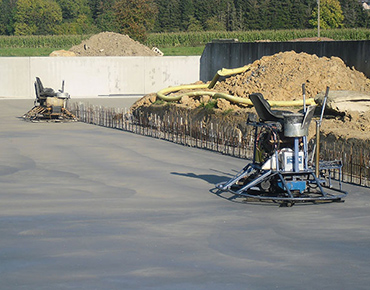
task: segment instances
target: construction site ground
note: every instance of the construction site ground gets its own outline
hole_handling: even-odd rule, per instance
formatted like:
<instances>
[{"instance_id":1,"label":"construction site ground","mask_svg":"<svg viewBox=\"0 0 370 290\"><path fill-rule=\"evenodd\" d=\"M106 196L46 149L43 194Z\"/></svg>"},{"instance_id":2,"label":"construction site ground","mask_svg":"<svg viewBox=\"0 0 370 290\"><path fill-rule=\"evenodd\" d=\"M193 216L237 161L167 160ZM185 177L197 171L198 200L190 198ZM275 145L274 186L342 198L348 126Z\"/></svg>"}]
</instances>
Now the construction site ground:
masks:
<instances>
[{"instance_id":1,"label":"construction site ground","mask_svg":"<svg viewBox=\"0 0 370 290\"><path fill-rule=\"evenodd\" d=\"M1 160L0 169L0 246L1 260L0 273L1 289L187 289L368 289L370 282L370 189L344 184L349 194L344 203L296 205L290 208L281 208L274 204L250 204L224 199L212 192L214 184L228 179L245 165L245 160L230 157L202 150L176 145L168 142L83 123L32 123L23 121L20 117L32 106L33 100L3 100L0 107ZM114 99L113 105L120 100L120 107L130 106L135 99Z\"/></svg>"}]
</instances>

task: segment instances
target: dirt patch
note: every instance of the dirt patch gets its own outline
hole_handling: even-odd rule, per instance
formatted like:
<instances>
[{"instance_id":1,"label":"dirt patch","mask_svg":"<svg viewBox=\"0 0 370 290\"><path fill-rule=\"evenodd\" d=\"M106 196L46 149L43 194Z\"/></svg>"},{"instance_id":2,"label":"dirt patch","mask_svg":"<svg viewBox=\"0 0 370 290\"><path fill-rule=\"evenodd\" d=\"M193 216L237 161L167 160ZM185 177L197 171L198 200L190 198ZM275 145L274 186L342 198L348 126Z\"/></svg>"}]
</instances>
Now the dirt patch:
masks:
<instances>
[{"instance_id":1,"label":"dirt patch","mask_svg":"<svg viewBox=\"0 0 370 290\"><path fill-rule=\"evenodd\" d=\"M346 116L331 118L327 116L322 123L322 132L326 135L332 134L338 138L347 139L355 139L370 140L369 131L370 133L370 112L358 113L360 112L351 111L353 112L347 112Z\"/></svg>"},{"instance_id":2,"label":"dirt patch","mask_svg":"<svg viewBox=\"0 0 370 290\"><path fill-rule=\"evenodd\" d=\"M315 98L319 93L323 93L329 87L331 91L347 91L370 92L370 80L364 74L349 67L339 57L319 57L315 55L290 51L264 57L252 63L249 71L220 80L212 90L225 93L247 99L249 94L257 92L262 93L267 100L285 101L302 99L302 83L306 88L306 98ZM370 112L353 112L349 109L337 115L326 115L322 125L323 134L334 134L339 137L350 138L369 139L370 121ZM225 111L232 111L239 116L255 111L254 109L231 103L223 99L214 100L204 97L185 97L176 103L176 106L193 110L200 106L204 106L212 102L213 110L215 114L225 115ZM158 100L155 94L150 94L140 100L132 106L132 110L139 110L145 107L149 107L154 104L159 105L162 101ZM288 108L294 110L298 108Z\"/></svg>"},{"instance_id":3,"label":"dirt patch","mask_svg":"<svg viewBox=\"0 0 370 290\"><path fill-rule=\"evenodd\" d=\"M70 51L76 54L76 56L160 56L160 53L132 39L127 35L120 34L111 32L102 32L84 41L80 44L72 47L69 51Z\"/></svg>"}]
</instances>

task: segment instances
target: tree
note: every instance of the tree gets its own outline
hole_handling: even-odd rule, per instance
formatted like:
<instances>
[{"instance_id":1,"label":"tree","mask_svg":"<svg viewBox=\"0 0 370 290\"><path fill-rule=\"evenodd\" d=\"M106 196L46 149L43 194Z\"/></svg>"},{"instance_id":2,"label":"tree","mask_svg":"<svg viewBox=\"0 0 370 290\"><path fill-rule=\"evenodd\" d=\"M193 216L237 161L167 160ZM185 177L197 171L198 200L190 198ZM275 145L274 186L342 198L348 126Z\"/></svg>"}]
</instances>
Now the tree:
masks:
<instances>
[{"instance_id":1,"label":"tree","mask_svg":"<svg viewBox=\"0 0 370 290\"><path fill-rule=\"evenodd\" d=\"M189 24L187 30L187 31L192 32L196 32L203 31L203 28L199 20L198 20L193 16L191 16L189 20Z\"/></svg>"},{"instance_id":2,"label":"tree","mask_svg":"<svg viewBox=\"0 0 370 290\"><path fill-rule=\"evenodd\" d=\"M271 3L271 11L270 9L271 15L271 28L274 29L290 28L290 13L292 9L292 5L291 1L287 0L277 0L272 2Z\"/></svg>"},{"instance_id":3,"label":"tree","mask_svg":"<svg viewBox=\"0 0 370 290\"><path fill-rule=\"evenodd\" d=\"M226 31L226 26L224 22L219 20L220 19L216 16L214 16L206 20L205 26L205 30L210 31Z\"/></svg>"},{"instance_id":4,"label":"tree","mask_svg":"<svg viewBox=\"0 0 370 290\"><path fill-rule=\"evenodd\" d=\"M237 26L237 14L235 6L233 2L234 1L230 1L226 3L226 13L225 17L226 29L228 31L232 31L236 30Z\"/></svg>"},{"instance_id":5,"label":"tree","mask_svg":"<svg viewBox=\"0 0 370 290\"><path fill-rule=\"evenodd\" d=\"M310 27L309 22L308 22L311 16L312 12L312 7L317 3L316 0L305 1L299 0L291 0L291 8L289 12L289 16L288 18L289 24L289 28L303 29L309 27Z\"/></svg>"},{"instance_id":6,"label":"tree","mask_svg":"<svg viewBox=\"0 0 370 290\"><path fill-rule=\"evenodd\" d=\"M193 25L195 20L199 21L199 23L203 28L205 25L206 21L216 15L214 12L214 7L218 6L218 3L215 3L215 1L207 0L193 0L194 6L194 19L191 19Z\"/></svg>"},{"instance_id":7,"label":"tree","mask_svg":"<svg viewBox=\"0 0 370 290\"><path fill-rule=\"evenodd\" d=\"M140 41L145 41L147 36L147 32L153 29L157 13L157 8L155 4L154 0L117 0L113 7L115 15L115 20L117 21L119 33L127 34L134 39Z\"/></svg>"},{"instance_id":8,"label":"tree","mask_svg":"<svg viewBox=\"0 0 370 290\"><path fill-rule=\"evenodd\" d=\"M73 21L79 17L79 15L83 14L89 17L92 17L90 8L87 0L56 0L56 1L59 5L61 7L62 11L63 20L66 21Z\"/></svg>"},{"instance_id":9,"label":"tree","mask_svg":"<svg viewBox=\"0 0 370 290\"><path fill-rule=\"evenodd\" d=\"M56 34L58 26L62 21L62 11L59 5L53 0L18 0L16 8L15 18L14 33L17 35L37 35Z\"/></svg>"},{"instance_id":10,"label":"tree","mask_svg":"<svg viewBox=\"0 0 370 290\"><path fill-rule=\"evenodd\" d=\"M97 32L97 27L93 24L92 13L89 5L87 0L56 0L60 6L62 10L63 22L59 30L59 34L84 34Z\"/></svg>"},{"instance_id":11,"label":"tree","mask_svg":"<svg viewBox=\"0 0 370 290\"><path fill-rule=\"evenodd\" d=\"M361 3L356 0L340 0L341 7L343 12L344 19L343 22L343 26L347 28L365 27L369 27L370 23L370 20L369 13L363 9Z\"/></svg>"},{"instance_id":12,"label":"tree","mask_svg":"<svg viewBox=\"0 0 370 290\"><path fill-rule=\"evenodd\" d=\"M244 23L246 29L253 29L251 30L261 29L261 20L259 16L260 6L258 0L247 0L246 3L246 17Z\"/></svg>"},{"instance_id":13,"label":"tree","mask_svg":"<svg viewBox=\"0 0 370 290\"><path fill-rule=\"evenodd\" d=\"M69 34L67 35L76 34L91 34L99 32L99 30L93 23L92 19L84 14L80 14L77 18L73 19L73 21L65 21L58 27L57 32L59 34Z\"/></svg>"},{"instance_id":14,"label":"tree","mask_svg":"<svg viewBox=\"0 0 370 290\"><path fill-rule=\"evenodd\" d=\"M323 29L337 28L342 27L342 25L344 18L342 11L341 6L338 0L320 0L320 27ZM317 27L318 22L317 21L318 15L318 11L317 7L313 9L312 16L312 20L311 18L310 23L313 27Z\"/></svg>"},{"instance_id":15,"label":"tree","mask_svg":"<svg viewBox=\"0 0 370 290\"><path fill-rule=\"evenodd\" d=\"M155 23L155 30L159 32L171 32L180 30L181 20L180 4L179 0L156 0L157 10L158 8L157 20Z\"/></svg>"},{"instance_id":16,"label":"tree","mask_svg":"<svg viewBox=\"0 0 370 290\"><path fill-rule=\"evenodd\" d=\"M14 30L14 17L16 5L16 0L0 0L0 12L1 10L0 17L0 34L3 35L9 35L13 34Z\"/></svg>"},{"instance_id":17,"label":"tree","mask_svg":"<svg viewBox=\"0 0 370 290\"><path fill-rule=\"evenodd\" d=\"M194 6L192 0L183 0L181 1L180 2L180 7L179 5L180 11L180 30L185 31L186 31L189 25L190 17L194 16Z\"/></svg>"},{"instance_id":18,"label":"tree","mask_svg":"<svg viewBox=\"0 0 370 290\"><path fill-rule=\"evenodd\" d=\"M242 8L238 6L235 6L236 12L236 20L235 24L234 29L235 30L241 31L244 30L244 14L245 14Z\"/></svg>"},{"instance_id":19,"label":"tree","mask_svg":"<svg viewBox=\"0 0 370 290\"><path fill-rule=\"evenodd\" d=\"M95 0L87 0L89 8L90 8L91 14L92 17L94 21L96 20L98 15L99 11L100 8L103 3L107 2L107 1Z\"/></svg>"},{"instance_id":20,"label":"tree","mask_svg":"<svg viewBox=\"0 0 370 290\"><path fill-rule=\"evenodd\" d=\"M109 0L101 1L97 0L100 2L96 4L96 8L94 5L94 10L93 17L98 28L103 31L109 31L118 32L119 28L118 29L118 24L116 21L114 7L115 0Z\"/></svg>"},{"instance_id":21,"label":"tree","mask_svg":"<svg viewBox=\"0 0 370 290\"><path fill-rule=\"evenodd\" d=\"M272 24L272 12L270 8L271 8L271 0L261 0L259 4L259 12L257 15L259 18L259 23L260 27L256 28L261 30L268 29L273 29Z\"/></svg>"},{"instance_id":22,"label":"tree","mask_svg":"<svg viewBox=\"0 0 370 290\"><path fill-rule=\"evenodd\" d=\"M14 16L15 8L16 4L14 0L0 0L0 12L1 10L0 17L0 35L8 35L13 34Z\"/></svg>"}]
</instances>

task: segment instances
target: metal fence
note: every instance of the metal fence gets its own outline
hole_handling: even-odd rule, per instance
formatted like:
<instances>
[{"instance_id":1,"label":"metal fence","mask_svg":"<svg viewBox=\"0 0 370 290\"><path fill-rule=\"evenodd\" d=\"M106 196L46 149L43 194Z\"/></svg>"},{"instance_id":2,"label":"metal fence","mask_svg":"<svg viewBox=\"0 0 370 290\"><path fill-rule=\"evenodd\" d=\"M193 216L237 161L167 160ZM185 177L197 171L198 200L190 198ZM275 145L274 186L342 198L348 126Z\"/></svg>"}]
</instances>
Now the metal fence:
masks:
<instances>
[{"instance_id":1,"label":"metal fence","mask_svg":"<svg viewBox=\"0 0 370 290\"><path fill-rule=\"evenodd\" d=\"M74 115L82 122L121 130L168 141L187 146L205 149L240 158L249 159L253 158L253 149L254 135L252 132L252 128L241 130L230 124L226 123L221 123L205 122L202 120L195 121L190 115L186 114L182 111L174 110L160 114L149 112L140 111L133 114L126 109L110 108L80 103L74 103L69 108ZM320 149L320 159L329 161L334 160L342 160L343 165L341 178L343 182L351 183L368 187L370 186L370 150L365 146L338 140L334 142L321 137ZM340 174L332 176L338 179Z\"/></svg>"},{"instance_id":2,"label":"metal fence","mask_svg":"<svg viewBox=\"0 0 370 290\"><path fill-rule=\"evenodd\" d=\"M332 140L325 140L325 138L321 138L320 147L320 157L325 160L341 160L343 165L342 171L343 171L342 181L368 187L370 187L370 151L367 142L359 140L358 142L349 142L346 140L342 140L338 139L334 141Z\"/></svg>"}]
</instances>

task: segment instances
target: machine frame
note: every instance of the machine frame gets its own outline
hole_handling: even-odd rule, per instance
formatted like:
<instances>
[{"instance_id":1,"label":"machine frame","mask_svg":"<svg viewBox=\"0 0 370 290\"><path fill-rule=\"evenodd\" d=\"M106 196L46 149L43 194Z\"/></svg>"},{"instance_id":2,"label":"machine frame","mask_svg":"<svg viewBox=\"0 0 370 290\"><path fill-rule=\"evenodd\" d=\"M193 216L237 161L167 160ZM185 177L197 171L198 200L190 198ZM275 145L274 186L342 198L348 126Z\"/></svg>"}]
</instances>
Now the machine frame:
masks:
<instances>
[{"instance_id":1,"label":"machine frame","mask_svg":"<svg viewBox=\"0 0 370 290\"><path fill-rule=\"evenodd\" d=\"M36 122L44 121L49 122L73 121L77 121L77 118L67 109L67 105L70 95L64 91L64 80L62 83L62 87L59 91L55 91L51 88L44 88L44 87L39 77L36 77L35 84L34 82L36 98L34 102L34 107L25 114L23 116L24 119L29 121Z\"/></svg>"},{"instance_id":2,"label":"machine frame","mask_svg":"<svg viewBox=\"0 0 370 290\"><path fill-rule=\"evenodd\" d=\"M342 163L338 160L321 162L314 164L310 163L307 143L308 127L313 116L314 107L304 108L302 116L284 111L273 111L260 94L254 94L250 96L259 117L259 121L248 120L247 124L254 127L254 145L253 160L228 181L216 184L216 188L222 192L229 192L238 197L244 197L248 200L267 201L277 202L282 206L291 206L296 203L313 202L340 202L348 194L342 189L341 176ZM263 140L262 145L268 143L271 149L268 153L268 158L261 160L261 132L268 133L269 138ZM333 186L332 174L336 169L339 173L339 179L336 183L338 188ZM314 147L319 149L319 142ZM314 150L317 155L320 150ZM319 122L321 122L323 113ZM290 145L281 145L286 143Z\"/></svg>"}]
</instances>

